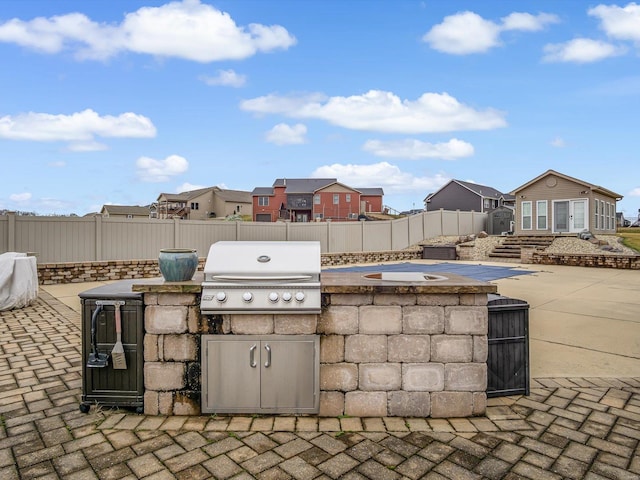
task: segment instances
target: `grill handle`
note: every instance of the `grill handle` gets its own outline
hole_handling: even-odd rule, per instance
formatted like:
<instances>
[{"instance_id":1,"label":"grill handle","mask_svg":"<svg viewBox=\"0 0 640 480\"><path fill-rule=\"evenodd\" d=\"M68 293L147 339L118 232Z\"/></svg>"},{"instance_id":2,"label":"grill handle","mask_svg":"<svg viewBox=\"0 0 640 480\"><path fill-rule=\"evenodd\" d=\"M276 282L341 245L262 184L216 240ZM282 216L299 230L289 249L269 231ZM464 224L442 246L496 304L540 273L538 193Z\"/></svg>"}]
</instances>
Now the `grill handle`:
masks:
<instances>
[{"instance_id":1,"label":"grill handle","mask_svg":"<svg viewBox=\"0 0 640 480\"><path fill-rule=\"evenodd\" d=\"M267 352L267 360L264 365L266 367L264 368L269 368L271 364L271 348L267 343L264 348Z\"/></svg>"},{"instance_id":2,"label":"grill handle","mask_svg":"<svg viewBox=\"0 0 640 480\"><path fill-rule=\"evenodd\" d=\"M250 347L250 356L249 354L250 365L252 368L256 368L257 364L255 361L255 353L257 346L256 344L255 344Z\"/></svg>"},{"instance_id":3,"label":"grill handle","mask_svg":"<svg viewBox=\"0 0 640 480\"><path fill-rule=\"evenodd\" d=\"M310 275L299 275L277 276L254 276L232 275L214 275L210 278L214 280L227 281L281 281L304 280L312 280L314 276Z\"/></svg>"}]
</instances>

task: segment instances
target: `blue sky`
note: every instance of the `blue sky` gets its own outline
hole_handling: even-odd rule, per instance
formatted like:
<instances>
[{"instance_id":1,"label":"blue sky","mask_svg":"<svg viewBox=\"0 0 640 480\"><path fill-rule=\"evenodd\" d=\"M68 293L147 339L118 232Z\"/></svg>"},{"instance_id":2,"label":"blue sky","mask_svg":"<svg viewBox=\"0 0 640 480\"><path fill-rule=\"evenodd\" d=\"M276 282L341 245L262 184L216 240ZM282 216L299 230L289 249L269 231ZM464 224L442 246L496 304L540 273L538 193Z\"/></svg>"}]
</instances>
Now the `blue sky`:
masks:
<instances>
[{"instance_id":1,"label":"blue sky","mask_svg":"<svg viewBox=\"0 0 640 480\"><path fill-rule=\"evenodd\" d=\"M624 195L617 209L634 220L640 207L639 147L640 77L640 4L576 1L530 1L288 0L80 1L0 0L0 208L50 214L88 214L107 204L147 205L164 192L178 192L212 186L249 191L272 184L276 178L330 177L353 187L383 187L385 204L396 210L422 208L425 196L452 179L471 181L509 192L550 168Z\"/></svg>"}]
</instances>

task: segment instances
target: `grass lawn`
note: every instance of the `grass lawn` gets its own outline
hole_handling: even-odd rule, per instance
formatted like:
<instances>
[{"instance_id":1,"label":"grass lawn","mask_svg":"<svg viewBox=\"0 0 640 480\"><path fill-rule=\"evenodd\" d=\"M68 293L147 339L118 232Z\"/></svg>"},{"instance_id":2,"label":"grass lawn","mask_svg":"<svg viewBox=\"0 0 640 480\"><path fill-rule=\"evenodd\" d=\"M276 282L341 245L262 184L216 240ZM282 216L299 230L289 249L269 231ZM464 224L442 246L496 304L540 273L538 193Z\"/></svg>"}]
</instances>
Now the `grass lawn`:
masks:
<instances>
[{"instance_id":1,"label":"grass lawn","mask_svg":"<svg viewBox=\"0 0 640 480\"><path fill-rule=\"evenodd\" d=\"M623 238L623 244L628 247L633 249L640 253L640 228L618 228L617 235Z\"/></svg>"}]
</instances>

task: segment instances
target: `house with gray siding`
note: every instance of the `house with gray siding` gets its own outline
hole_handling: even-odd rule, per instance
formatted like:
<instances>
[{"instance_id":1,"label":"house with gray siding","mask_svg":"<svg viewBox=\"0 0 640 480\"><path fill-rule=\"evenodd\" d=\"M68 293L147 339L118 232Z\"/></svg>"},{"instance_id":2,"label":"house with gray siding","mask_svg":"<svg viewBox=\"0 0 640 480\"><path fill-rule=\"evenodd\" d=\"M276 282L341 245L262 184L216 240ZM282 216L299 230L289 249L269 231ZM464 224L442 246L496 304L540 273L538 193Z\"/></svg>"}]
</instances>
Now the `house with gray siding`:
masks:
<instances>
[{"instance_id":1,"label":"house with gray siding","mask_svg":"<svg viewBox=\"0 0 640 480\"><path fill-rule=\"evenodd\" d=\"M621 195L605 188L552 170L547 171L512 191L516 201L515 235L540 235L575 234L585 231L589 231L595 234L614 234L616 230L616 202L622 199Z\"/></svg>"},{"instance_id":2,"label":"house with gray siding","mask_svg":"<svg viewBox=\"0 0 640 480\"><path fill-rule=\"evenodd\" d=\"M424 200L425 210L429 211L433 211L441 209L452 211L472 211L485 213L501 206L509 206L513 205L513 196L509 194L505 194L492 187L454 179L446 184L437 191L428 195Z\"/></svg>"}]
</instances>

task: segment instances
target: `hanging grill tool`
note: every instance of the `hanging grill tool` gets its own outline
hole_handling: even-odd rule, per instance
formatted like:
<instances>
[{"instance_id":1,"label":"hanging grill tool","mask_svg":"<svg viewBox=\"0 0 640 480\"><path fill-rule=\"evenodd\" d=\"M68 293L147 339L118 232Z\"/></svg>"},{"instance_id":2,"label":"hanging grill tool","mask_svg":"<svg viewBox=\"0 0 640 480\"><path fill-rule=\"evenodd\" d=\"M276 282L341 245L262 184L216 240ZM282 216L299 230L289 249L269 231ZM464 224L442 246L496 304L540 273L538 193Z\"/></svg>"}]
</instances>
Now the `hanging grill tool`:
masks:
<instances>
[{"instance_id":1,"label":"hanging grill tool","mask_svg":"<svg viewBox=\"0 0 640 480\"><path fill-rule=\"evenodd\" d=\"M92 350L88 358L87 367L92 368L104 368L108 366L110 357L109 353L99 353L97 346L97 320L98 316L103 310L103 306L114 306L115 316L116 342L111 352L111 356L113 369L127 369L126 359L121 337L122 328L121 323L121 312L120 308L126 302L115 300L99 300L95 302L96 308L91 317L91 340Z\"/></svg>"},{"instance_id":2,"label":"hanging grill tool","mask_svg":"<svg viewBox=\"0 0 640 480\"><path fill-rule=\"evenodd\" d=\"M122 342L121 306L124 304L123 300L114 302L115 314L115 320L116 342L111 352L111 356L113 367L114 369L123 370L127 369L126 359L124 349Z\"/></svg>"}]
</instances>

